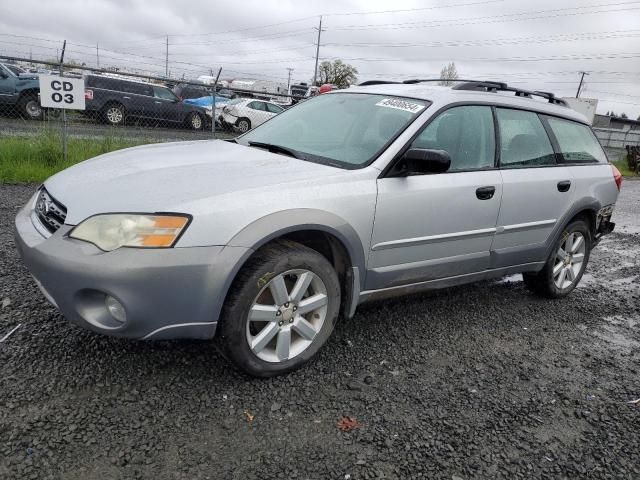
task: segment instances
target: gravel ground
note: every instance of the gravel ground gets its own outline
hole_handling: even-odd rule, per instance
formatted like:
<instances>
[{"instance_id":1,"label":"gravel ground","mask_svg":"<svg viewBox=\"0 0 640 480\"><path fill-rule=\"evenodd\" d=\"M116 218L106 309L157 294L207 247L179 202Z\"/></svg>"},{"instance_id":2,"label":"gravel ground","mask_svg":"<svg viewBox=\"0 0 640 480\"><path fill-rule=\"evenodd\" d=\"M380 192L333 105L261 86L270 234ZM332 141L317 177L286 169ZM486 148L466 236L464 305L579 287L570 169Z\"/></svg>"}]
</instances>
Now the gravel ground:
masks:
<instances>
[{"instance_id":1,"label":"gravel ground","mask_svg":"<svg viewBox=\"0 0 640 480\"><path fill-rule=\"evenodd\" d=\"M415 478L439 479L518 478L640 478L640 407L627 403L640 397L640 234L638 213L640 182L627 181L620 199L618 231L603 241L593 254L583 284L568 298L557 301L541 300L527 293L519 276L390 301L363 305L353 320L341 324L313 364L288 376L266 380L251 379L234 371L207 342L183 341L151 343L108 339L71 326L45 302L17 256L12 236L13 217L35 186L0 186L0 338L19 322L23 326L0 346L0 479L91 479L95 478L222 479L316 478L320 479ZM341 432L335 424L343 416L355 417L359 425L352 432Z\"/></svg>"}]
</instances>

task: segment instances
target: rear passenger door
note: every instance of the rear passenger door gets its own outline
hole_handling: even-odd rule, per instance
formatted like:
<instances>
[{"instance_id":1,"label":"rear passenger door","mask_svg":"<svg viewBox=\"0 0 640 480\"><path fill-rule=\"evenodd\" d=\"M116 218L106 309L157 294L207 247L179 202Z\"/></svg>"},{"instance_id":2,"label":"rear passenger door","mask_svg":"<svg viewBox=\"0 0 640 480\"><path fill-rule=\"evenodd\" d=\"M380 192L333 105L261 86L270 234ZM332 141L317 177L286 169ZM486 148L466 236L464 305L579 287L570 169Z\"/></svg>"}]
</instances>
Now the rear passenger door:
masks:
<instances>
[{"instance_id":1,"label":"rear passenger door","mask_svg":"<svg viewBox=\"0 0 640 480\"><path fill-rule=\"evenodd\" d=\"M550 138L546 130L540 115L534 112L507 108L495 108L500 141L500 165L503 187L502 202L498 219L497 230L492 249L494 256L494 268L540 261L544 258L544 244L553 231L555 226L570 208L575 191L571 173L568 168L559 164Z\"/></svg>"},{"instance_id":2,"label":"rear passenger door","mask_svg":"<svg viewBox=\"0 0 640 480\"><path fill-rule=\"evenodd\" d=\"M444 150L451 156L451 167L446 173L418 175L403 177L383 177L378 179L378 196L366 282L366 289L372 290L467 274L488 269L490 264L490 247L495 231L502 193L502 180L495 164L495 132L491 107L480 105L454 106L438 114L407 147Z\"/></svg>"}]
</instances>

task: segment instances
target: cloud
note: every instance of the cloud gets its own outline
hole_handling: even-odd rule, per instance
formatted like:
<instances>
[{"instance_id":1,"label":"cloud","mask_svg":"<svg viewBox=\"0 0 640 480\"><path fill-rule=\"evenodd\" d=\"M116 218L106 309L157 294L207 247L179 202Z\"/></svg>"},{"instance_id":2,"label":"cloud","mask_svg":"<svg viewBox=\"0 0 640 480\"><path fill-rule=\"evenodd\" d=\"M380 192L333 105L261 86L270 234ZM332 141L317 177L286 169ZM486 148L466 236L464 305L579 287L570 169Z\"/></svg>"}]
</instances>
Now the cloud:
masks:
<instances>
[{"instance_id":1,"label":"cloud","mask_svg":"<svg viewBox=\"0 0 640 480\"><path fill-rule=\"evenodd\" d=\"M169 70L176 76L194 77L222 67L224 77L255 76L286 82L287 67L293 68L294 81L309 81L313 74L318 17L324 14L320 58L342 58L357 66L361 79L427 77L437 76L444 63L454 61L462 77L500 79L524 88L553 91L562 96L575 94L581 70L591 71L582 94L601 98L599 110L625 111L635 119L640 113L640 28L640 2L601 0L579 1L469 0L439 1L427 5L419 1L389 2L380 0L271 1L245 0L241 2L193 0L187 4L175 1L67 0L22 0L20 9L0 6L0 53L53 59L65 38L69 42L67 58L96 65L96 44L100 44L101 65L119 65L140 71L164 73L167 34L169 38ZM638 54L623 59L620 54Z\"/></svg>"}]
</instances>

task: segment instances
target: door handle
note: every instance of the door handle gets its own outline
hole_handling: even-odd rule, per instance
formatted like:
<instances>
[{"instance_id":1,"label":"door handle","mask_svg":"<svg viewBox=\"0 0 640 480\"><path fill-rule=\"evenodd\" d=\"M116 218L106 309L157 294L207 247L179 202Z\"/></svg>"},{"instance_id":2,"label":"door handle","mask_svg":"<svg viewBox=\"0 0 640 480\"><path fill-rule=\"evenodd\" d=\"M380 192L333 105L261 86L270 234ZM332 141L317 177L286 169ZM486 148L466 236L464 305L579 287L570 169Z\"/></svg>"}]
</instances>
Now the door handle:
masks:
<instances>
[{"instance_id":1,"label":"door handle","mask_svg":"<svg viewBox=\"0 0 640 480\"><path fill-rule=\"evenodd\" d=\"M484 187L481 187L476 189L476 195L479 200L487 200L491 199L494 195L496 188L493 186L488 186Z\"/></svg>"},{"instance_id":2,"label":"door handle","mask_svg":"<svg viewBox=\"0 0 640 480\"><path fill-rule=\"evenodd\" d=\"M565 192L569 191L571 185L571 181L567 180L563 181L558 182L557 187L559 192Z\"/></svg>"},{"instance_id":3,"label":"door handle","mask_svg":"<svg viewBox=\"0 0 640 480\"><path fill-rule=\"evenodd\" d=\"M121 97L124 99L128 99L127 100L131 98L127 96L125 96Z\"/></svg>"},{"instance_id":4,"label":"door handle","mask_svg":"<svg viewBox=\"0 0 640 480\"><path fill-rule=\"evenodd\" d=\"M160 104L163 102L157 101L153 102L156 104Z\"/></svg>"}]
</instances>

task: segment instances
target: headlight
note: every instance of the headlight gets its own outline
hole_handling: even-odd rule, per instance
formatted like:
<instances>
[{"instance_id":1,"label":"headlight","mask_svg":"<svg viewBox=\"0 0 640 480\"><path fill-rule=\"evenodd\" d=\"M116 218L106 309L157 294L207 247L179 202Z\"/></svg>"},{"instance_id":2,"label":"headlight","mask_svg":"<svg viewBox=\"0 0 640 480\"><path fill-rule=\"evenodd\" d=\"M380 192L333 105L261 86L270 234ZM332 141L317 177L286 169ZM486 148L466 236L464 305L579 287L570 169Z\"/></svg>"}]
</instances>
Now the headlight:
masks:
<instances>
[{"instance_id":1,"label":"headlight","mask_svg":"<svg viewBox=\"0 0 640 480\"><path fill-rule=\"evenodd\" d=\"M111 251L123 247L154 248L167 248L173 246L189 222L190 217L181 215L102 214L91 217L81 223L70 232L70 237L92 243L104 251Z\"/></svg>"}]
</instances>

